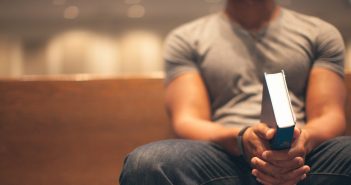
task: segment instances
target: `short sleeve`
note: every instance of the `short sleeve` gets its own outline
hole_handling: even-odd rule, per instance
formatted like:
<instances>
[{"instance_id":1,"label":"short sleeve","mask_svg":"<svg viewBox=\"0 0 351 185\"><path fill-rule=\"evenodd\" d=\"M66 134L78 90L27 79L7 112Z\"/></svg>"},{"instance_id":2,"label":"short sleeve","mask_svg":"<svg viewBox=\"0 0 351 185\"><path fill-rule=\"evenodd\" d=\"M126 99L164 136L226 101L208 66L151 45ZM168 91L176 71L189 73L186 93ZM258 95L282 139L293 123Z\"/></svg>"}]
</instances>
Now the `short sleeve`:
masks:
<instances>
[{"instance_id":1,"label":"short sleeve","mask_svg":"<svg viewBox=\"0 0 351 185\"><path fill-rule=\"evenodd\" d=\"M184 73L189 72L194 72L192 71L198 72L198 68L195 62L196 53L193 46L192 47L191 35L187 34L183 29L179 29L170 33L165 42L164 52L165 70L165 81L166 85L170 83L174 79Z\"/></svg>"},{"instance_id":2,"label":"short sleeve","mask_svg":"<svg viewBox=\"0 0 351 185\"><path fill-rule=\"evenodd\" d=\"M318 29L319 29L319 34L317 35L316 46L316 56L313 67L323 67L335 72L342 77L344 76L344 62L345 58L344 54L345 48L343 40L341 35L337 29L333 26L327 23L323 22Z\"/></svg>"}]
</instances>

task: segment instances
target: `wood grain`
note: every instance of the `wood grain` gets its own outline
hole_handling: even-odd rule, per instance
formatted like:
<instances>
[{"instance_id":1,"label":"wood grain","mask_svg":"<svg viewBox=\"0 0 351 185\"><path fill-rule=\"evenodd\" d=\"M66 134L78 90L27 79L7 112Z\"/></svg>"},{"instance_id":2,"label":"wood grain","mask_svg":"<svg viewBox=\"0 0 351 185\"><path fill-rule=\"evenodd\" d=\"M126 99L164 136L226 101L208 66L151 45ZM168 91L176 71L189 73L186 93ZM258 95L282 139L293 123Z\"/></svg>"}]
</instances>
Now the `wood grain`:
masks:
<instances>
[{"instance_id":1,"label":"wood grain","mask_svg":"<svg viewBox=\"0 0 351 185\"><path fill-rule=\"evenodd\" d=\"M163 105L164 92L162 79L114 79L79 81L42 80L30 81L12 80L0 81L0 185L35 185L42 184L61 185L65 184L86 185L105 185L118 184L118 178L123 160L126 154L139 145L158 140L173 137L170 129Z\"/></svg>"}]
</instances>

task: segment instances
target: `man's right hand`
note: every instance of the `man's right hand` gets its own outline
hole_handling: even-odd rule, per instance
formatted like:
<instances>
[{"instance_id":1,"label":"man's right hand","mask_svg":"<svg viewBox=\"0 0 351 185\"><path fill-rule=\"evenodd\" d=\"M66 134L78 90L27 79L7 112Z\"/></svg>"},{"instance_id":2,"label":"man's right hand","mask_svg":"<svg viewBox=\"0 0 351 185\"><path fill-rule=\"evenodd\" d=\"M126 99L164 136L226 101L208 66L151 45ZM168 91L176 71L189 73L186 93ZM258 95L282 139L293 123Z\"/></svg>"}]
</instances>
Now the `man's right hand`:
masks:
<instances>
[{"instance_id":1,"label":"man's right hand","mask_svg":"<svg viewBox=\"0 0 351 185\"><path fill-rule=\"evenodd\" d=\"M251 127L246 130L243 136L243 141L245 157L249 160L253 158L253 157L257 157L262 158L262 155L264 151L270 150L269 146L269 142L273 137L275 133L275 130L270 128L264 124L260 123L261 124L255 124L257 125Z\"/></svg>"}]
</instances>

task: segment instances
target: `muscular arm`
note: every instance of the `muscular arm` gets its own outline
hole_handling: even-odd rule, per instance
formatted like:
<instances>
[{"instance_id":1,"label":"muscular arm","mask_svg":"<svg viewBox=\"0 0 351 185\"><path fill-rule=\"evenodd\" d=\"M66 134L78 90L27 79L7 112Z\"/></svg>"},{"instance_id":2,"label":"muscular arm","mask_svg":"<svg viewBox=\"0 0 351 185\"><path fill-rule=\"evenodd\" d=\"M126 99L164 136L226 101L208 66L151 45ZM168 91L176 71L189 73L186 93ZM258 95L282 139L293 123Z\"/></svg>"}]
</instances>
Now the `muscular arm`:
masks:
<instances>
[{"instance_id":1,"label":"muscular arm","mask_svg":"<svg viewBox=\"0 0 351 185\"><path fill-rule=\"evenodd\" d=\"M172 125L175 132L179 137L183 138L199 140L212 141L221 145L234 155L238 155L239 153L237 148L236 137L239 131L238 129L229 128L225 128L219 124L214 124L211 119L210 105L206 88L200 76L197 72L187 72L170 82L166 89L166 106L171 118Z\"/></svg>"},{"instance_id":2,"label":"muscular arm","mask_svg":"<svg viewBox=\"0 0 351 185\"><path fill-rule=\"evenodd\" d=\"M343 79L335 73L323 68L317 68L312 69L309 80L307 92L306 106L307 120L307 124L304 129L308 133L307 152L311 151L314 148L320 144L324 141L343 134L346 126L344 107L345 106L346 92L344 85Z\"/></svg>"}]
</instances>

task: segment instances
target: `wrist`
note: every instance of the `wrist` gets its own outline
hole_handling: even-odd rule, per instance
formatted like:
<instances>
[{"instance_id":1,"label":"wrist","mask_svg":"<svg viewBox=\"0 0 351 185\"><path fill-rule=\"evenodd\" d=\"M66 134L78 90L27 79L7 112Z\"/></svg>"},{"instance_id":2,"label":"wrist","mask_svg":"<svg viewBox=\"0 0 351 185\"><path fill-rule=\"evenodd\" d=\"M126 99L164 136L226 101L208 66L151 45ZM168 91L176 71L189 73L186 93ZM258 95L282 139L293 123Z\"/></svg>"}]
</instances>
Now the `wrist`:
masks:
<instances>
[{"instance_id":1,"label":"wrist","mask_svg":"<svg viewBox=\"0 0 351 185\"><path fill-rule=\"evenodd\" d=\"M239 131L237 138L237 145L239 156L241 156L245 158L246 154L245 155L244 140L244 135L246 131L251 127L247 126L243 128Z\"/></svg>"},{"instance_id":2,"label":"wrist","mask_svg":"<svg viewBox=\"0 0 351 185\"><path fill-rule=\"evenodd\" d=\"M300 131L300 137L303 138L305 144L304 144L305 146L306 154L310 153L310 151L312 151L316 146L316 142L313 141L313 139L311 139L311 133L309 129L305 128L301 128Z\"/></svg>"}]
</instances>

